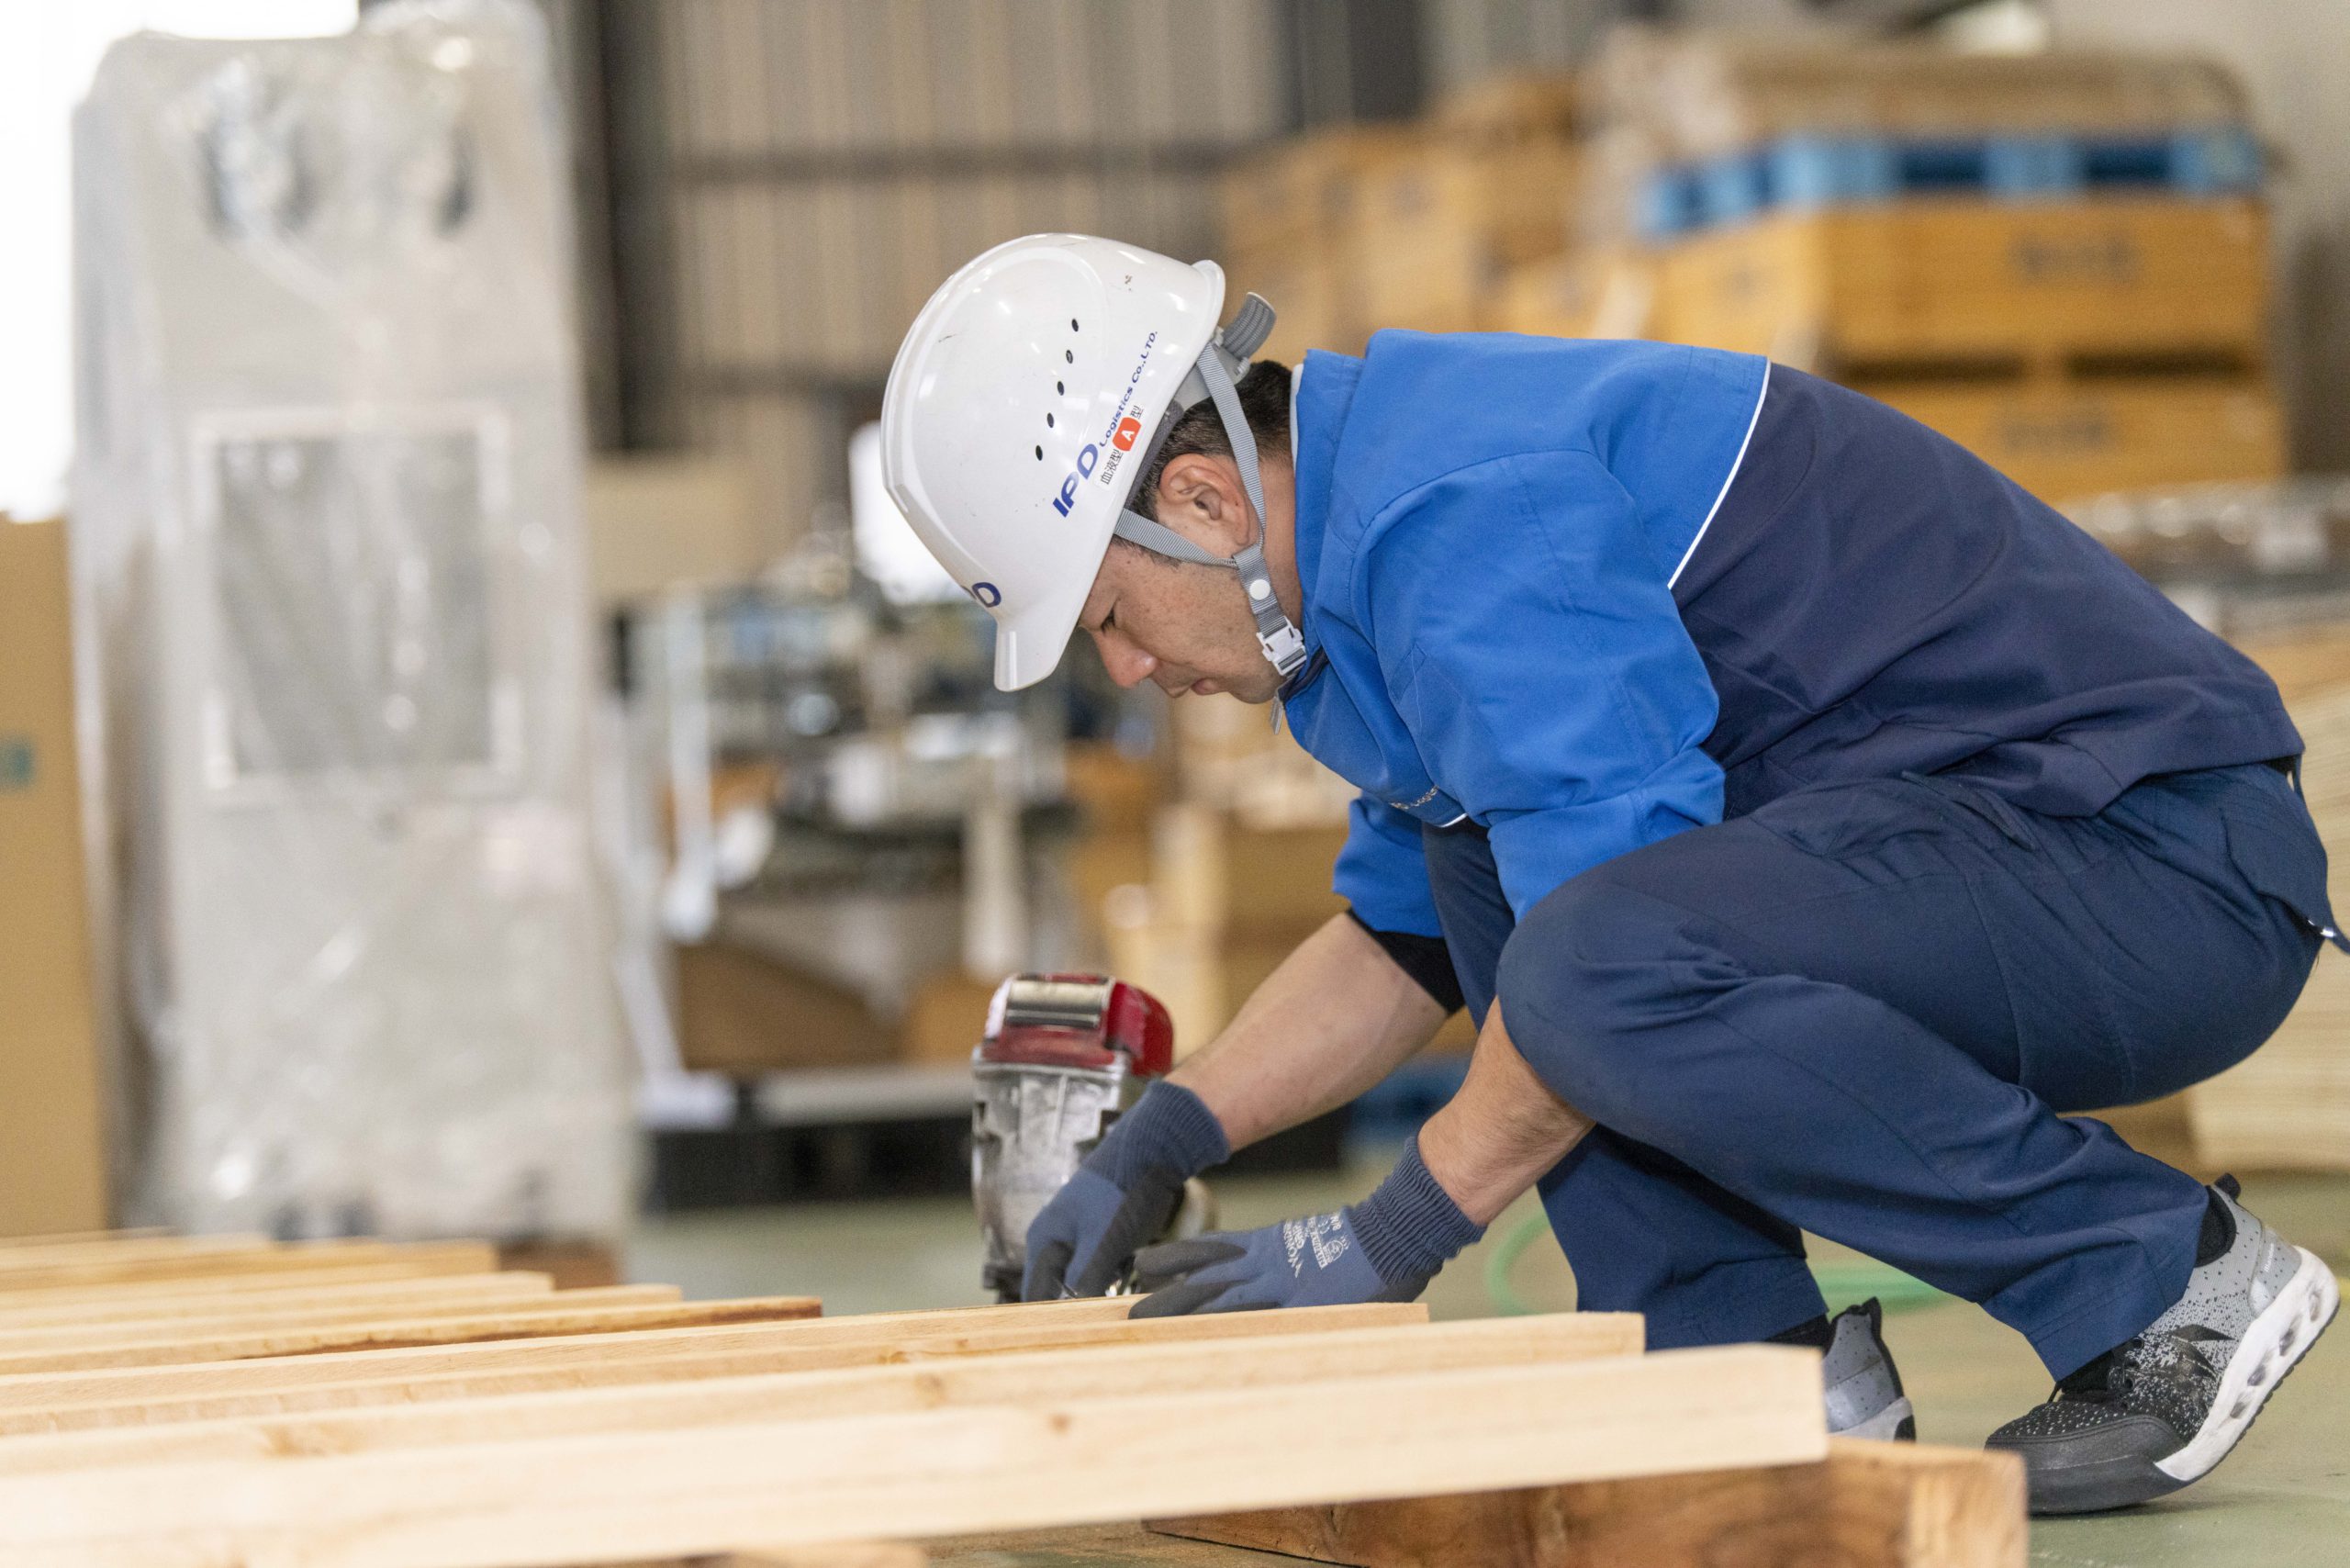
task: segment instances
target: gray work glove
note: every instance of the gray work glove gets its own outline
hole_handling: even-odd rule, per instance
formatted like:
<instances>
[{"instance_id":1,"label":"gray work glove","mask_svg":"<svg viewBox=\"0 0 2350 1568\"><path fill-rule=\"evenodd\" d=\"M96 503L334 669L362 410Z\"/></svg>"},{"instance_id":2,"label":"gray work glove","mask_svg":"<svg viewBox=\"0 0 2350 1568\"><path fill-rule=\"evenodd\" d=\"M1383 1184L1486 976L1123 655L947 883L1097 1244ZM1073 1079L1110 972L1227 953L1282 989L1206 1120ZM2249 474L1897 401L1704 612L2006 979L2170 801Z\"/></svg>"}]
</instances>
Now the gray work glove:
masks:
<instances>
[{"instance_id":1,"label":"gray work glove","mask_svg":"<svg viewBox=\"0 0 2350 1568\"><path fill-rule=\"evenodd\" d=\"M1292 1220L1255 1231L1212 1235L1146 1248L1136 1260L1136 1289L1151 1292L1131 1313L1136 1318L1286 1307L1413 1300L1450 1258L1483 1236L1483 1228L1470 1220L1427 1170L1414 1140L1392 1174L1365 1201L1337 1212Z\"/></svg>"},{"instance_id":2,"label":"gray work glove","mask_svg":"<svg viewBox=\"0 0 2350 1568\"><path fill-rule=\"evenodd\" d=\"M1038 1214L1026 1235L1023 1299L1032 1301L1105 1294L1137 1250L1161 1234L1178 1209L1186 1180L1230 1157L1230 1146L1221 1125L1200 1099L1184 1087L1162 1080L1151 1084L1135 1105L1117 1120L1072 1177Z\"/></svg>"}]
</instances>

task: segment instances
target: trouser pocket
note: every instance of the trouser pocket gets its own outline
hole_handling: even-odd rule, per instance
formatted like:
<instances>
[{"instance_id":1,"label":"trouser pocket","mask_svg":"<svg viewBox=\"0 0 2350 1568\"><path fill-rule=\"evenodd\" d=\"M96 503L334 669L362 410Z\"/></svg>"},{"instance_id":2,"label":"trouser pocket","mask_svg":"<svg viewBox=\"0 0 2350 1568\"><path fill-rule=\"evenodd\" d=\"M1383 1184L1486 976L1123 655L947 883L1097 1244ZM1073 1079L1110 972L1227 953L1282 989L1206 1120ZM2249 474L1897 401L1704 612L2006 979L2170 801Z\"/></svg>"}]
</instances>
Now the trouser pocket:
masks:
<instances>
[{"instance_id":1,"label":"trouser pocket","mask_svg":"<svg viewBox=\"0 0 2350 1568\"><path fill-rule=\"evenodd\" d=\"M2327 853L2305 806L2282 776L2266 768L2245 770L2252 787L2232 790L2220 805L2231 858L2254 891L2287 909L2302 927L2350 953L2333 915L2327 882Z\"/></svg>"}]
</instances>

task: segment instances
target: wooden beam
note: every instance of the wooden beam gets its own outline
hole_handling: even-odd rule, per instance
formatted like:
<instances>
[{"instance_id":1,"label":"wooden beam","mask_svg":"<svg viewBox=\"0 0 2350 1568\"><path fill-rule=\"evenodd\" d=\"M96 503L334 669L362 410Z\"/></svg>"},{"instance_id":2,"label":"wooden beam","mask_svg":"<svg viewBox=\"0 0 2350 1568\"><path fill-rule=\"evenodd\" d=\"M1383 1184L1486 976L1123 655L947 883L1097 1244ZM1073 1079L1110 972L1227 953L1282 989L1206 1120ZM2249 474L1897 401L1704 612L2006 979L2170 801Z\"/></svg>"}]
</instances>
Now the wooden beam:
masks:
<instances>
[{"instance_id":1,"label":"wooden beam","mask_svg":"<svg viewBox=\"0 0 2350 1568\"><path fill-rule=\"evenodd\" d=\"M1056 1306L976 1309L968 1315L917 1314L788 1322L723 1329L688 1329L414 1351L385 1351L200 1367L26 1378L0 1387L17 1407L0 1410L0 1434L46 1433L337 1410L439 1400L904 1363L930 1364L957 1358L1185 1340L1227 1340L1340 1328L1426 1323L1426 1308L1418 1304L1375 1304L1285 1312L1214 1315L1135 1323L1066 1315ZM919 1338L905 1327L912 1318L926 1322ZM966 1320L1002 1318L965 1327Z\"/></svg>"},{"instance_id":2,"label":"wooden beam","mask_svg":"<svg viewBox=\"0 0 2350 1568\"><path fill-rule=\"evenodd\" d=\"M269 1289L183 1294L122 1291L74 1302L18 1305L18 1297L0 1295L0 1335L50 1326L95 1327L141 1320L159 1322L208 1321L308 1305L329 1308L341 1305L376 1302L388 1305L433 1299L512 1300L550 1294L553 1279L543 1273L503 1271L487 1274L405 1278L310 1284L277 1282Z\"/></svg>"},{"instance_id":3,"label":"wooden beam","mask_svg":"<svg viewBox=\"0 0 2350 1568\"><path fill-rule=\"evenodd\" d=\"M110 1305L155 1301L194 1303L203 1298L264 1295L364 1284L385 1284L420 1280L472 1278L507 1271L451 1267L449 1260L429 1255L423 1259L405 1258L325 1262L315 1268L289 1271L70 1284L0 1292L0 1312L74 1305Z\"/></svg>"},{"instance_id":4,"label":"wooden beam","mask_svg":"<svg viewBox=\"0 0 2350 1568\"><path fill-rule=\"evenodd\" d=\"M1483 1568L1710 1568L1733 1561L1741 1568L2021 1568L2026 1560L2025 1476L2016 1456L1985 1450L1836 1439L1823 1463L1273 1510L1156 1522L1159 1533L1360 1568L1448 1568L1471 1562Z\"/></svg>"},{"instance_id":5,"label":"wooden beam","mask_svg":"<svg viewBox=\"0 0 2350 1568\"><path fill-rule=\"evenodd\" d=\"M177 1463L291 1454L342 1454L467 1441L494 1431L501 1440L607 1431L636 1432L987 1405L1112 1398L1210 1389L1244 1389L1299 1382L1639 1355L1641 1327L1636 1316L1565 1314L1454 1323L1269 1334L1248 1338L1147 1340L1069 1351L1019 1353L915 1365L726 1378L709 1381L386 1405L349 1411L134 1428L0 1439L0 1476L123 1464ZM1295 1313L1222 1316L1292 1318Z\"/></svg>"},{"instance_id":6,"label":"wooden beam","mask_svg":"<svg viewBox=\"0 0 2350 1568\"><path fill-rule=\"evenodd\" d=\"M666 1559L656 1562L617 1565L613 1568L926 1568L930 1559L922 1548L909 1542L841 1542L818 1546L739 1551L713 1555Z\"/></svg>"},{"instance_id":7,"label":"wooden beam","mask_svg":"<svg viewBox=\"0 0 2350 1568\"><path fill-rule=\"evenodd\" d=\"M114 1242L159 1238L172 1234L162 1227L59 1233L17 1237L0 1237L0 1249L13 1249L41 1246Z\"/></svg>"},{"instance_id":8,"label":"wooden beam","mask_svg":"<svg viewBox=\"0 0 2350 1568\"><path fill-rule=\"evenodd\" d=\"M815 1316L821 1306L816 1298L793 1296L678 1303L674 1286L628 1286L549 1295L545 1305L479 1311L444 1317L425 1316L207 1334L202 1328L187 1336L84 1349L0 1354L0 1378L107 1370L174 1367L394 1348L453 1347L479 1342L599 1335L632 1330L738 1325Z\"/></svg>"},{"instance_id":9,"label":"wooden beam","mask_svg":"<svg viewBox=\"0 0 2350 1568\"><path fill-rule=\"evenodd\" d=\"M1785 1347L1745 1346L1652 1355L1127 1397L738 1425L678 1431L483 1441L378 1453L124 1467L0 1480L0 1559L14 1568L215 1568L261 1562L289 1568L502 1568L725 1551L746 1540L788 1546L890 1534L911 1537L1442 1493L1818 1461L1827 1451L1816 1354Z\"/></svg>"},{"instance_id":10,"label":"wooden beam","mask_svg":"<svg viewBox=\"0 0 2350 1568\"><path fill-rule=\"evenodd\" d=\"M288 1291L265 1294L142 1302L113 1306L95 1302L77 1308L52 1306L13 1312L0 1307L0 1353L197 1333L216 1334L244 1327L267 1327L297 1321L322 1322L428 1315L453 1305L470 1305L478 1311L500 1305L525 1306L553 1299L552 1282L545 1275L516 1274L441 1277L348 1288ZM676 1300L673 1287L653 1287L667 1293L643 1300Z\"/></svg>"},{"instance_id":11,"label":"wooden beam","mask_svg":"<svg viewBox=\"0 0 2350 1568\"><path fill-rule=\"evenodd\" d=\"M173 1234L161 1226L149 1229L67 1229L42 1237L0 1237L0 1253L19 1253L44 1246L121 1246L127 1241L167 1241ZM260 1241L264 1237L241 1237L246 1241Z\"/></svg>"},{"instance_id":12,"label":"wooden beam","mask_svg":"<svg viewBox=\"0 0 2350 1568\"><path fill-rule=\"evenodd\" d=\"M312 1242L255 1250L224 1248L167 1252L151 1256L79 1258L68 1260L0 1260L0 1292L68 1286L228 1276L295 1275L356 1263L406 1263L413 1273L477 1273L497 1271L496 1249L480 1242L397 1244L375 1241Z\"/></svg>"},{"instance_id":13,"label":"wooden beam","mask_svg":"<svg viewBox=\"0 0 2350 1568\"><path fill-rule=\"evenodd\" d=\"M170 1235L139 1238L72 1238L30 1241L0 1250L0 1280L16 1272L62 1263L89 1262L139 1262L155 1259L192 1257L222 1258L285 1250L285 1245L263 1236L238 1234L195 1237Z\"/></svg>"}]
</instances>

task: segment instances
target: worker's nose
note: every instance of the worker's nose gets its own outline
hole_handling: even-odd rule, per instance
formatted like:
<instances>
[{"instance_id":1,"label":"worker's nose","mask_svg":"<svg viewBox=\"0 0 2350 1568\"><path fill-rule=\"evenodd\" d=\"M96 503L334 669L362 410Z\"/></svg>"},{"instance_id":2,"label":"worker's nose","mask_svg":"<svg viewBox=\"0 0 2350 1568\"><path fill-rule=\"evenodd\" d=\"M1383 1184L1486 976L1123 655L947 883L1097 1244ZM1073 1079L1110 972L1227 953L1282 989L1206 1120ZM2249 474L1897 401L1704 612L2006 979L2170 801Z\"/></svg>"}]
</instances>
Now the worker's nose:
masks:
<instances>
[{"instance_id":1,"label":"worker's nose","mask_svg":"<svg viewBox=\"0 0 2350 1568\"><path fill-rule=\"evenodd\" d=\"M1093 635L1103 664L1112 679L1122 688L1133 688L1150 677L1158 666L1158 659L1114 633L1097 633Z\"/></svg>"}]
</instances>

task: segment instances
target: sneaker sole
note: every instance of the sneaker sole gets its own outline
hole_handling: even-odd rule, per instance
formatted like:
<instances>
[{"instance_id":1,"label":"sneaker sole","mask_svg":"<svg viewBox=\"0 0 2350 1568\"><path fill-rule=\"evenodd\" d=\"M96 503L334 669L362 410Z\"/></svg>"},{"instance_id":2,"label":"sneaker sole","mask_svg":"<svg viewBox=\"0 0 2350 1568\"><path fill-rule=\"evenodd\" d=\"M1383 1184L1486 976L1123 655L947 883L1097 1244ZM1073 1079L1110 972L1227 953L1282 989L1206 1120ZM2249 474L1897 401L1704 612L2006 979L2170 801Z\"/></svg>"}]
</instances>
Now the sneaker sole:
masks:
<instances>
[{"instance_id":1,"label":"sneaker sole","mask_svg":"<svg viewBox=\"0 0 2350 1568\"><path fill-rule=\"evenodd\" d=\"M2143 1504L2178 1490L2209 1473L2242 1440L2267 1399L2333 1318L2339 1307L2339 1287L2330 1267L2305 1249L2297 1249L2301 1260L2290 1281L2269 1307L2253 1320L2230 1361L2205 1421L2188 1443L2158 1462L2133 1457L2057 1468L2029 1468L2030 1512L2043 1516L2100 1512Z\"/></svg>"},{"instance_id":2,"label":"sneaker sole","mask_svg":"<svg viewBox=\"0 0 2350 1568\"><path fill-rule=\"evenodd\" d=\"M2227 1368L2210 1413L2192 1440L2177 1452L2154 1466L2180 1486L2200 1478L2219 1463L2249 1428L2266 1400L2333 1319L2339 1308L2339 1285L2330 1267L2306 1249L2297 1249L2302 1261L2284 1291L2248 1327Z\"/></svg>"}]
</instances>

